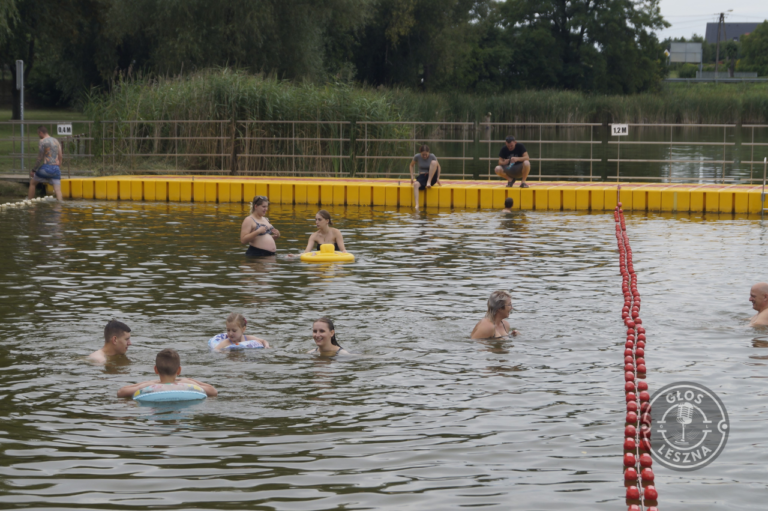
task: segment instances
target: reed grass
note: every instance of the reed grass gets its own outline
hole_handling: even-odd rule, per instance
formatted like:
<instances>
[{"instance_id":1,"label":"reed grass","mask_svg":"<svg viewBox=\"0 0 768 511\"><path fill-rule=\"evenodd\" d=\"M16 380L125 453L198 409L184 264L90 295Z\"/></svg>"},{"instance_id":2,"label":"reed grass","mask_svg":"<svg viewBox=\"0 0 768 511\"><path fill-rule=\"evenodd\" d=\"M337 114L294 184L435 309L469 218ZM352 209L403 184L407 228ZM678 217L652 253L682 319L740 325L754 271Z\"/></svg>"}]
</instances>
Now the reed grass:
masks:
<instances>
[{"instance_id":1,"label":"reed grass","mask_svg":"<svg viewBox=\"0 0 768 511\"><path fill-rule=\"evenodd\" d=\"M85 115L96 121L104 121L96 131L95 148L103 148L105 162L114 161L114 172L151 167L184 171L207 171L329 176L363 172L383 175L402 171L403 162L372 158L366 162L356 161L357 155L382 156L415 152L416 141L429 139L470 138L477 133L451 133L451 127L413 125L406 122L482 122L486 120L504 123L650 123L711 124L768 123L768 84L667 84L659 92L625 96L609 96L567 91L519 91L486 96L454 93L427 93L404 89L360 86L347 83L320 84L280 80L272 76L254 75L229 69L217 69L179 77L141 78L118 82L108 92L91 95L85 106ZM364 139L395 139L399 142L357 142ZM362 128L361 121L380 123ZM286 122L237 122L246 120ZM173 121L196 121L187 124Z\"/></svg>"}]
</instances>

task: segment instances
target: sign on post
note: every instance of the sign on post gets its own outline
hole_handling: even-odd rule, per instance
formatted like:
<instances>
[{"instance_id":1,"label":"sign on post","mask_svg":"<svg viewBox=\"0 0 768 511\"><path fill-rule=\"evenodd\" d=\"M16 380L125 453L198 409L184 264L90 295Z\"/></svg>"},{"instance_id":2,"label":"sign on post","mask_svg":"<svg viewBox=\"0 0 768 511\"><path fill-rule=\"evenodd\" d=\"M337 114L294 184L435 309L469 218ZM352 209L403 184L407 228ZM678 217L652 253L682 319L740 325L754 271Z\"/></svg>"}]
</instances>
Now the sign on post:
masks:
<instances>
[{"instance_id":1,"label":"sign on post","mask_svg":"<svg viewBox=\"0 0 768 511\"><path fill-rule=\"evenodd\" d=\"M70 124L58 124L57 127L57 135L71 136L72 134L72 125Z\"/></svg>"},{"instance_id":2,"label":"sign on post","mask_svg":"<svg viewBox=\"0 0 768 511\"><path fill-rule=\"evenodd\" d=\"M627 136L628 134L628 125L626 124L611 124L611 132L612 136Z\"/></svg>"}]
</instances>

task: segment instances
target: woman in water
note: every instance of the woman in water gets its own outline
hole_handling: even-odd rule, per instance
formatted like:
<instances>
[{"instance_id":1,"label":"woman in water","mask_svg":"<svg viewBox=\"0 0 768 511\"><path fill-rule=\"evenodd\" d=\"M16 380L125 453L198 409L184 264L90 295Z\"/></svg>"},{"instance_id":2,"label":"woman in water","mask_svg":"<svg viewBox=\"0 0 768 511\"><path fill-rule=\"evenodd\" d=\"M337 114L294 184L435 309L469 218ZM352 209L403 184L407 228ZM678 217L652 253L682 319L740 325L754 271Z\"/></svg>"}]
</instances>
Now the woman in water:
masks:
<instances>
[{"instance_id":1,"label":"woman in water","mask_svg":"<svg viewBox=\"0 0 768 511\"><path fill-rule=\"evenodd\" d=\"M272 256L276 255L276 245L274 239L280 236L279 231L271 225L269 221L265 216L269 206L268 198L264 196L255 196L251 204L252 208L249 216L245 218L242 224L240 239L241 243L249 245L246 255L251 257L266 256Z\"/></svg>"},{"instance_id":2,"label":"woman in water","mask_svg":"<svg viewBox=\"0 0 768 511\"><path fill-rule=\"evenodd\" d=\"M511 329L509 324L506 320L513 309L511 300L511 296L507 291L500 290L492 293L489 298L487 304L487 312L485 317L477 323L472 332L471 339L481 339L504 338L510 335L514 336L518 334L517 330Z\"/></svg>"},{"instance_id":3,"label":"woman in water","mask_svg":"<svg viewBox=\"0 0 768 511\"><path fill-rule=\"evenodd\" d=\"M336 340L334 324L328 317L322 317L314 322L312 329L313 339L317 347L307 353L318 354L324 356L332 356L340 354L350 354L340 346Z\"/></svg>"},{"instance_id":4,"label":"woman in water","mask_svg":"<svg viewBox=\"0 0 768 511\"><path fill-rule=\"evenodd\" d=\"M330 213L322 208L315 216L315 223L318 229L317 232L313 233L308 240L308 244L304 252L317 251L322 244L334 244L336 251L347 253L345 247L342 234L339 230L333 227Z\"/></svg>"},{"instance_id":5,"label":"woman in water","mask_svg":"<svg viewBox=\"0 0 768 511\"><path fill-rule=\"evenodd\" d=\"M219 334L215 336L208 341L209 348L218 351L238 349L257 348L270 348L269 344L266 340L250 335L245 334L247 323L246 319L240 314L232 313L226 318L226 333Z\"/></svg>"}]
</instances>

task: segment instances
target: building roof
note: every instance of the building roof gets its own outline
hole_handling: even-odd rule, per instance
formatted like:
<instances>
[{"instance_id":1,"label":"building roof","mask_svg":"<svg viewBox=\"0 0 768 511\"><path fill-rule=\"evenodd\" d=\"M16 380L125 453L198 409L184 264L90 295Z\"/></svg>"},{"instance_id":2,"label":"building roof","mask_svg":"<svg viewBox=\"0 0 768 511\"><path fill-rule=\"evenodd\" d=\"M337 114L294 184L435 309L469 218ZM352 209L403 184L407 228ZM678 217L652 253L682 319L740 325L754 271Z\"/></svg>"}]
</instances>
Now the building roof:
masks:
<instances>
[{"instance_id":1,"label":"building roof","mask_svg":"<svg viewBox=\"0 0 768 511\"><path fill-rule=\"evenodd\" d=\"M738 41L743 35L748 34L760 25L760 23L731 23L727 22L723 24L725 29L725 35L724 35L721 27L720 41ZM707 23L706 27L705 38L708 43L713 44L717 43L717 33L718 23Z\"/></svg>"}]
</instances>

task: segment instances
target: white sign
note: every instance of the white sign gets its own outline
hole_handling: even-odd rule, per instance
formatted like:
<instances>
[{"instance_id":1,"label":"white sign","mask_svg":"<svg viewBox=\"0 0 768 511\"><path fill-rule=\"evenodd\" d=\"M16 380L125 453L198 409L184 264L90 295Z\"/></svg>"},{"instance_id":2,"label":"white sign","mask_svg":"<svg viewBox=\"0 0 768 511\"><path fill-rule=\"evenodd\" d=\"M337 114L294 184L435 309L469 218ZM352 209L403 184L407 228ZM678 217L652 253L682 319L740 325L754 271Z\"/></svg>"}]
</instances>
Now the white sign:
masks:
<instances>
[{"instance_id":1,"label":"white sign","mask_svg":"<svg viewBox=\"0 0 768 511\"><path fill-rule=\"evenodd\" d=\"M628 134L628 125L626 124L611 124L611 132L612 136L627 136Z\"/></svg>"},{"instance_id":2,"label":"white sign","mask_svg":"<svg viewBox=\"0 0 768 511\"><path fill-rule=\"evenodd\" d=\"M57 127L57 134L60 135L71 136L72 134L72 125L70 124L58 124Z\"/></svg>"}]
</instances>

